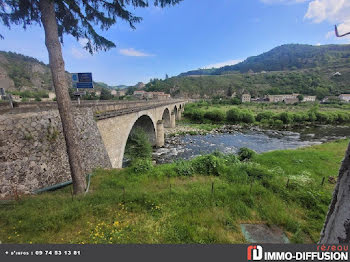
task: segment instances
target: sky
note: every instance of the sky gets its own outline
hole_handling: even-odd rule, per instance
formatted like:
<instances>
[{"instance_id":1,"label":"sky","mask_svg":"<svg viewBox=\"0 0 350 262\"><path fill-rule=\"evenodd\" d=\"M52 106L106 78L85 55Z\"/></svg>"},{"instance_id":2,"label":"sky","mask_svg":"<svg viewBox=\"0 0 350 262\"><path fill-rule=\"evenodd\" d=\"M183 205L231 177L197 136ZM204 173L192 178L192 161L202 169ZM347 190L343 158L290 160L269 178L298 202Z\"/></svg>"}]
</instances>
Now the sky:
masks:
<instances>
[{"instance_id":1,"label":"sky","mask_svg":"<svg viewBox=\"0 0 350 262\"><path fill-rule=\"evenodd\" d=\"M116 48L91 55L82 48L85 40L76 41L72 36L64 36L63 53L66 70L73 73L78 72L92 72L94 81L104 82L110 85L133 85L141 81L146 83L152 78L159 78L164 79L165 75L174 76L192 69L217 67L237 63L251 56L258 55L280 45L294 43L315 45L334 44L350 44L350 38L335 38L334 33L334 24L338 24L340 33L350 32L350 0L192 0L183 0L180 4L162 9L158 7L151 6L144 9L130 9L134 14L143 17L143 21L136 25L136 30L131 29L125 22L118 20L116 25L101 34L116 44ZM33 25L25 30L20 26L12 26L10 30L0 23L0 33L6 38L0 41L0 50L15 52L34 57L48 64L48 56L44 41L44 29L38 25Z\"/></svg>"}]
</instances>

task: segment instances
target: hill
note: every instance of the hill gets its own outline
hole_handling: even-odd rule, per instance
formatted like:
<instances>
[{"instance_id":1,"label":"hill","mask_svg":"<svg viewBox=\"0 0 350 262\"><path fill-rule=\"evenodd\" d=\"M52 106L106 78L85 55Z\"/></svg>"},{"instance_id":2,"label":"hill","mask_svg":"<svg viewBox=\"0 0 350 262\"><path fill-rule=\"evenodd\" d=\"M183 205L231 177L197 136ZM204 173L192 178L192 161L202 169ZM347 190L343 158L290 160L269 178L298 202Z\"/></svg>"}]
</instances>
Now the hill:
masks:
<instances>
[{"instance_id":1,"label":"hill","mask_svg":"<svg viewBox=\"0 0 350 262\"><path fill-rule=\"evenodd\" d=\"M19 91L47 92L53 90L51 74L49 66L42 62L34 58L12 52L8 52L0 51L0 87L4 87L6 91L14 92ZM94 82L94 86L96 90L101 90L102 88L115 89L118 87L113 87L106 84L102 82ZM71 86L71 74L68 72L66 72L68 84Z\"/></svg>"},{"instance_id":2,"label":"hill","mask_svg":"<svg viewBox=\"0 0 350 262\"><path fill-rule=\"evenodd\" d=\"M307 69L321 67L334 67L336 68L350 63L350 45L330 45L318 46L295 44L289 44L277 47L267 52L257 56L253 56L248 58L244 61L235 65L220 67L222 68L203 69L195 70L180 74L179 76L208 75L218 75L236 72L246 73L249 72L274 71L279 71L294 70Z\"/></svg>"},{"instance_id":3,"label":"hill","mask_svg":"<svg viewBox=\"0 0 350 262\"><path fill-rule=\"evenodd\" d=\"M315 46L307 45L291 44L277 47L268 52L258 56L250 57L241 63L216 69L203 69L191 71L183 73L178 76L164 80L154 80L147 85L148 90L171 92L172 95L196 98L202 97L225 96L235 92L240 93L249 92L254 96L261 96L267 94L274 94L298 92L304 94L316 95L321 98L327 95L336 95L341 93L350 92L350 45L337 45ZM334 75L335 72L340 72L341 75Z\"/></svg>"}]
</instances>

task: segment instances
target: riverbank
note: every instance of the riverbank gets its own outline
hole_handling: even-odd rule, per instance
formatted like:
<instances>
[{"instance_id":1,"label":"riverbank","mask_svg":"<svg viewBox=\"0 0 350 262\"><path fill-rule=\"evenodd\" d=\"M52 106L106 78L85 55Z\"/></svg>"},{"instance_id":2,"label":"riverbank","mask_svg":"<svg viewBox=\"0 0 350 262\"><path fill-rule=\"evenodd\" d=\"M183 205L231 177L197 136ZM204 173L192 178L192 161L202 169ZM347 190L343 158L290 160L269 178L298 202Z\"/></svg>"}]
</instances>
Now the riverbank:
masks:
<instances>
[{"instance_id":1,"label":"riverbank","mask_svg":"<svg viewBox=\"0 0 350 262\"><path fill-rule=\"evenodd\" d=\"M287 129L287 128L311 126L319 124L326 125L350 125L350 105L346 104L342 105L335 105L305 104L294 105L272 104L261 103L261 104L248 103L237 105L216 104L211 101L204 101L186 105L184 113L184 122L199 124L213 124L217 125L228 124L235 124L252 126L258 126L268 128Z\"/></svg>"},{"instance_id":2,"label":"riverbank","mask_svg":"<svg viewBox=\"0 0 350 262\"><path fill-rule=\"evenodd\" d=\"M279 226L293 243L317 243L331 197L339 167L349 141L342 140L310 147L293 150L282 150L259 154L249 161L241 162L233 155L213 154L196 158L190 161L181 161L169 164L153 166L148 162L140 162L136 165L122 170L96 170L92 179L89 193L84 197L71 197L71 187L35 196L27 196L14 203L0 206L0 242L5 243L185 243L246 243L239 225L243 223L260 223Z\"/></svg>"}]
</instances>

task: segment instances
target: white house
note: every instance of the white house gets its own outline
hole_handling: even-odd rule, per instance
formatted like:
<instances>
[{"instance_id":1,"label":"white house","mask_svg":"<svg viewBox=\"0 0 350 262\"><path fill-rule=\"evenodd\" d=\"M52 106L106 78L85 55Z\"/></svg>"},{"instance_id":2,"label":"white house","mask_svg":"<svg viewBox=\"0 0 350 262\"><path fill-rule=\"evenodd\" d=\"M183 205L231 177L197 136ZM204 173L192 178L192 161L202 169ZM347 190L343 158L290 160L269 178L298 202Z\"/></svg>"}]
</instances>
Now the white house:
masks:
<instances>
[{"instance_id":1,"label":"white house","mask_svg":"<svg viewBox=\"0 0 350 262\"><path fill-rule=\"evenodd\" d=\"M341 94L340 96L339 94L339 99L342 101L346 102L350 102L350 94Z\"/></svg>"}]
</instances>

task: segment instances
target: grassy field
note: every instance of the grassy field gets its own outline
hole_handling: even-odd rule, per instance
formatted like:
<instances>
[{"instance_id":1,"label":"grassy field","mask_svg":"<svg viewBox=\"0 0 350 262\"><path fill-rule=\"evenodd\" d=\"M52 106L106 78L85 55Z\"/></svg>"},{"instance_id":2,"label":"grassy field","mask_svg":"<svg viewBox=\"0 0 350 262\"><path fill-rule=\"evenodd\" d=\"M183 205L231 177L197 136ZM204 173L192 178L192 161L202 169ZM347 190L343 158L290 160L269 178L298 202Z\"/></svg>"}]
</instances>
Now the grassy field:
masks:
<instances>
[{"instance_id":1,"label":"grassy field","mask_svg":"<svg viewBox=\"0 0 350 262\"><path fill-rule=\"evenodd\" d=\"M240 162L235 155L223 155L219 153L199 157L193 160L162 165L153 167L148 161L140 161L128 168L121 170L95 170L89 193L84 197L72 197L70 187L40 195L23 197L13 204L0 204L0 242L5 243L194 243L246 243L238 224L243 223L265 223L269 225L275 224L283 229L293 243L317 243L331 198L334 185L328 182L328 176L336 177L349 140L342 140L316 146L294 150L275 151L256 155L249 161ZM321 183L324 176L326 178L323 187Z\"/></svg>"}]
</instances>

